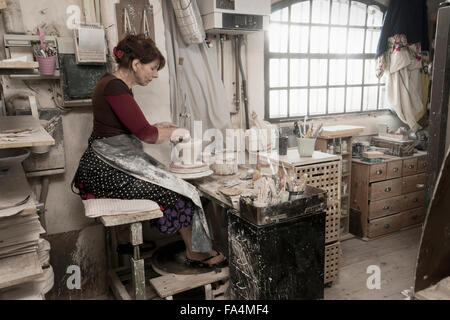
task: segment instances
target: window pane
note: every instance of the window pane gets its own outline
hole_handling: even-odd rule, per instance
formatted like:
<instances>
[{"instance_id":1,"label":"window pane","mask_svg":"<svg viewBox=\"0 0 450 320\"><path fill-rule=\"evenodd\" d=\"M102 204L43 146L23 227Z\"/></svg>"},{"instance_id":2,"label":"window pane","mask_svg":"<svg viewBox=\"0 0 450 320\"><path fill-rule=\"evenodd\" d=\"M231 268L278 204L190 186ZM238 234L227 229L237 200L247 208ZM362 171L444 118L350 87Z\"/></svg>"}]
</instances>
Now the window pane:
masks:
<instances>
[{"instance_id":1,"label":"window pane","mask_svg":"<svg viewBox=\"0 0 450 320\"><path fill-rule=\"evenodd\" d=\"M309 21L310 7L310 2L308 1L302 1L291 6L291 22L302 23L308 23Z\"/></svg>"},{"instance_id":2,"label":"window pane","mask_svg":"<svg viewBox=\"0 0 450 320\"><path fill-rule=\"evenodd\" d=\"M376 110L377 108L377 104L378 86L374 86L370 87L364 87L363 109L363 111Z\"/></svg>"},{"instance_id":3,"label":"window pane","mask_svg":"<svg viewBox=\"0 0 450 320\"><path fill-rule=\"evenodd\" d=\"M294 90L290 90L290 116L303 116L307 114L308 94L308 90L306 89L292 89Z\"/></svg>"},{"instance_id":4,"label":"window pane","mask_svg":"<svg viewBox=\"0 0 450 320\"><path fill-rule=\"evenodd\" d=\"M332 85L344 85L345 83L346 69L346 63L345 59L330 59L330 65L329 84Z\"/></svg>"},{"instance_id":5,"label":"window pane","mask_svg":"<svg viewBox=\"0 0 450 320\"><path fill-rule=\"evenodd\" d=\"M366 11L367 5L364 4L356 1L352 1L351 3L349 24L351 25L360 26L365 26L366 18Z\"/></svg>"},{"instance_id":6,"label":"window pane","mask_svg":"<svg viewBox=\"0 0 450 320\"><path fill-rule=\"evenodd\" d=\"M270 59L270 86L271 88L276 87L287 87L288 85L287 79L288 77L288 60L286 59Z\"/></svg>"},{"instance_id":7,"label":"window pane","mask_svg":"<svg viewBox=\"0 0 450 320\"><path fill-rule=\"evenodd\" d=\"M382 26L383 18L383 14L379 7L375 6L368 6L368 11L367 26L381 27Z\"/></svg>"},{"instance_id":8,"label":"window pane","mask_svg":"<svg viewBox=\"0 0 450 320\"><path fill-rule=\"evenodd\" d=\"M319 86L326 85L327 83L327 59L311 59L310 66L310 85L313 86Z\"/></svg>"},{"instance_id":9,"label":"window pane","mask_svg":"<svg viewBox=\"0 0 450 320\"><path fill-rule=\"evenodd\" d=\"M362 88L360 87L349 87L351 88L347 88L346 107L346 112L356 112L361 111L361 100Z\"/></svg>"},{"instance_id":10,"label":"window pane","mask_svg":"<svg viewBox=\"0 0 450 320\"><path fill-rule=\"evenodd\" d=\"M285 53L287 52L288 42L288 27L287 25L283 25L272 23L271 23L269 27L269 32L270 52L278 52Z\"/></svg>"},{"instance_id":11,"label":"window pane","mask_svg":"<svg viewBox=\"0 0 450 320\"><path fill-rule=\"evenodd\" d=\"M347 25L348 17L348 11L349 1L345 0L333 0L332 2L331 23L331 24L346 25Z\"/></svg>"},{"instance_id":12,"label":"window pane","mask_svg":"<svg viewBox=\"0 0 450 320\"><path fill-rule=\"evenodd\" d=\"M376 53L376 51L380 35L380 30L369 30L369 28L366 32L366 38L365 53Z\"/></svg>"},{"instance_id":13,"label":"window pane","mask_svg":"<svg viewBox=\"0 0 450 320\"><path fill-rule=\"evenodd\" d=\"M288 7L281 9L276 11L271 14L270 19L271 21L288 22Z\"/></svg>"},{"instance_id":14,"label":"window pane","mask_svg":"<svg viewBox=\"0 0 450 320\"><path fill-rule=\"evenodd\" d=\"M349 39L347 47L347 52L350 53L363 53L364 41L364 29L349 28L349 32L348 39Z\"/></svg>"},{"instance_id":15,"label":"window pane","mask_svg":"<svg viewBox=\"0 0 450 320\"><path fill-rule=\"evenodd\" d=\"M312 23L321 23L328 24L329 22L330 2L330 0L313 0L312 3Z\"/></svg>"},{"instance_id":16,"label":"window pane","mask_svg":"<svg viewBox=\"0 0 450 320\"><path fill-rule=\"evenodd\" d=\"M291 25L290 32L290 52L295 53L307 53L308 51L309 28L308 26L299 26Z\"/></svg>"},{"instance_id":17,"label":"window pane","mask_svg":"<svg viewBox=\"0 0 450 320\"><path fill-rule=\"evenodd\" d=\"M376 76L376 60L372 59L366 59L365 62L364 82L366 84L376 84L378 83L378 79Z\"/></svg>"},{"instance_id":18,"label":"window pane","mask_svg":"<svg viewBox=\"0 0 450 320\"><path fill-rule=\"evenodd\" d=\"M291 87L302 86L307 86L308 84L308 60L306 59L291 59L290 64L290 85Z\"/></svg>"},{"instance_id":19,"label":"window pane","mask_svg":"<svg viewBox=\"0 0 450 320\"><path fill-rule=\"evenodd\" d=\"M310 115L326 114L326 89L311 89L310 92L310 100L309 104L310 108Z\"/></svg>"},{"instance_id":20,"label":"window pane","mask_svg":"<svg viewBox=\"0 0 450 320\"><path fill-rule=\"evenodd\" d=\"M311 43L310 52L313 53L327 53L328 47L328 27L311 27Z\"/></svg>"},{"instance_id":21,"label":"window pane","mask_svg":"<svg viewBox=\"0 0 450 320\"><path fill-rule=\"evenodd\" d=\"M347 29L347 28L332 27L331 29L330 27L330 53L345 53L346 51Z\"/></svg>"},{"instance_id":22,"label":"window pane","mask_svg":"<svg viewBox=\"0 0 450 320\"><path fill-rule=\"evenodd\" d=\"M285 117L287 116L287 90L271 90L270 93L270 117L272 118Z\"/></svg>"},{"instance_id":23,"label":"window pane","mask_svg":"<svg viewBox=\"0 0 450 320\"><path fill-rule=\"evenodd\" d=\"M363 60L361 59L350 59L348 60L347 69L347 84L361 84L362 82L363 66Z\"/></svg>"},{"instance_id":24,"label":"window pane","mask_svg":"<svg viewBox=\"0 0 450 320\"><path fill-rule=\"evenodd\" d=\"M389 108L385 105L385 100L386 90L385 86L380 86L379 101L378 109L385 109Z\"/></svg>"},{"instance_id":25,"label":"window pane","mask_svg":"<svg viewBox=\"0 0 450 320\"><path fill-rule=\"evenodd\" d=\"M345 109L344 107L345 99L345 88L330 88L329 91L328 109L328 113L343 113Z\"/></svg>"}]
</instances>

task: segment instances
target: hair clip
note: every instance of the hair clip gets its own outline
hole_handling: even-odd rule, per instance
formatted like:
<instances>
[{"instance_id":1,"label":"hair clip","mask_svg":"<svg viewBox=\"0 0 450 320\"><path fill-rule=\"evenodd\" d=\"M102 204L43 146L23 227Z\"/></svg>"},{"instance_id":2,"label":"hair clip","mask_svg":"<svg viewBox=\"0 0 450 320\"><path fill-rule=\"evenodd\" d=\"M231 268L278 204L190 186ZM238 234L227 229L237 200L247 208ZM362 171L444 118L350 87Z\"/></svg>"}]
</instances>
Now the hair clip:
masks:
<instances>
[{"instance_id":1,"label":"hair clip","mask_svg":"<svg viewBox=\"0 0 450 320\"><path fill-rule=\"evenodd\" d=\"M124 54L124 52L116 47L114 47L113 51L115 56L120 60L120 58L121 60Z\"/></svg>"}]
</instances>

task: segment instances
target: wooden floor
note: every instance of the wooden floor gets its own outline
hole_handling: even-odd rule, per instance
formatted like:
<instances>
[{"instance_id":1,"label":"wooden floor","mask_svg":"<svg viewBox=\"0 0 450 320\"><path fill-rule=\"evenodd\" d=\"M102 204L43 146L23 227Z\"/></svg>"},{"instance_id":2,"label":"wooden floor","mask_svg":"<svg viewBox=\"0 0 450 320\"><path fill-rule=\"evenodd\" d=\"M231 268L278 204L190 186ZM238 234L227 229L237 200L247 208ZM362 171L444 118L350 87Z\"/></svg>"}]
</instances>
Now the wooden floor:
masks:
<instances>
[{"instance_id":1,"label":"wooden floor","mask_svg":"<svg viewBox=\"0 0 450 320\"><path fill-rule=\"evenodd\" d=\"M372 300L401 300L407 298L400 293L405 290L410 290L414 282L414 275L422 228L421 227L397 232L389 236L384 237L366 242L356 238L344 241L341 244L342 253L340 263L340 271L339 278L330 288L326 288L324 295L325 300L363 300L367 299ZM372 265L379 266L381 271L381 289L368 290L366 283L368 278L372 275L367 273L367 268Z\"/></svg>"}]
</instances>

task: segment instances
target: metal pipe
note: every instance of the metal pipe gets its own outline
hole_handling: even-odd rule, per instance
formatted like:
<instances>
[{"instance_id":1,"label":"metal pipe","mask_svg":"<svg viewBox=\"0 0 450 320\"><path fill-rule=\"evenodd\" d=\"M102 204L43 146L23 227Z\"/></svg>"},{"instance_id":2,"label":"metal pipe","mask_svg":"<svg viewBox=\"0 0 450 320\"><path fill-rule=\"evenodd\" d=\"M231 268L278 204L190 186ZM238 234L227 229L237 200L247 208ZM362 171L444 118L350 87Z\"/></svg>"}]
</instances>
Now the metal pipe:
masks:
<instances>
[{"instance_id":1,"label":"metal pipe","mask_svg":"<svg viewBox=\"0 0 450 320\"><path fill-rule=\"evenodd\" d=\"M240 86L239 67L239 52L238 45L239 47L238 40L238 36L235 36L235 78L236 76L235 83L235 90L236 94L235 99L236 112L237 114L240 110L240 102L241 104L240 97Z\"/></svg>"},{"instance_id":2,"label":"metal pipe","mask_svg":"<svg viewBox=\"0 0 450 320\"><path fill-rule=\"evenodd\" d=\"M248 106L247 89L246 85L247 85L242 63L241 51L242 41L243 36L241 35L239 36L238 37L238 54L239 60L238 58L239 63L239 67L242 77L242 85L244 104L245 111L246 129L250 129L249 120Z\"/></svg>"},{"instance_id":3,"label":"metal pipe","mask_svg":"<svg viewBox=\"0 0 450 320\"><path fill-rule=\"evenodd\" d=\"M223 83L224 81L224 42L223 35L219 35L220 39L221 57L221 77Z\"/></svg>"}]
</instances>

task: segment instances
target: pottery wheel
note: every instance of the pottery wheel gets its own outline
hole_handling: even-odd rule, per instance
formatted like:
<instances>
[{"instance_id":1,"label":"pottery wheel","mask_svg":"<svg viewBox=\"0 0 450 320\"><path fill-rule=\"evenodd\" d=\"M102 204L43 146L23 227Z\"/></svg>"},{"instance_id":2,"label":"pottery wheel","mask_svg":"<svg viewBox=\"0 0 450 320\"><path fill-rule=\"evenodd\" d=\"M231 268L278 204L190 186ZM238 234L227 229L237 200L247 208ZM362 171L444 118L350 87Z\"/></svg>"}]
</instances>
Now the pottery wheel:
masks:
<instances>
[{"instance_id":1,"label":"pottery wheel","mask_svg":"<svg viewBox=\"0 0 450 320\"><path fill-rule=\"evenodd\" d=\"M211 269L205 268L189 268L185 263L186 256L185 253L185 247L184 243L181 239L180 241L173 242L157 249L152 256L151 264L155 272L161 275L173 274L186 275L199 274L211 272Z\"/></svg>"}]
</instances>

